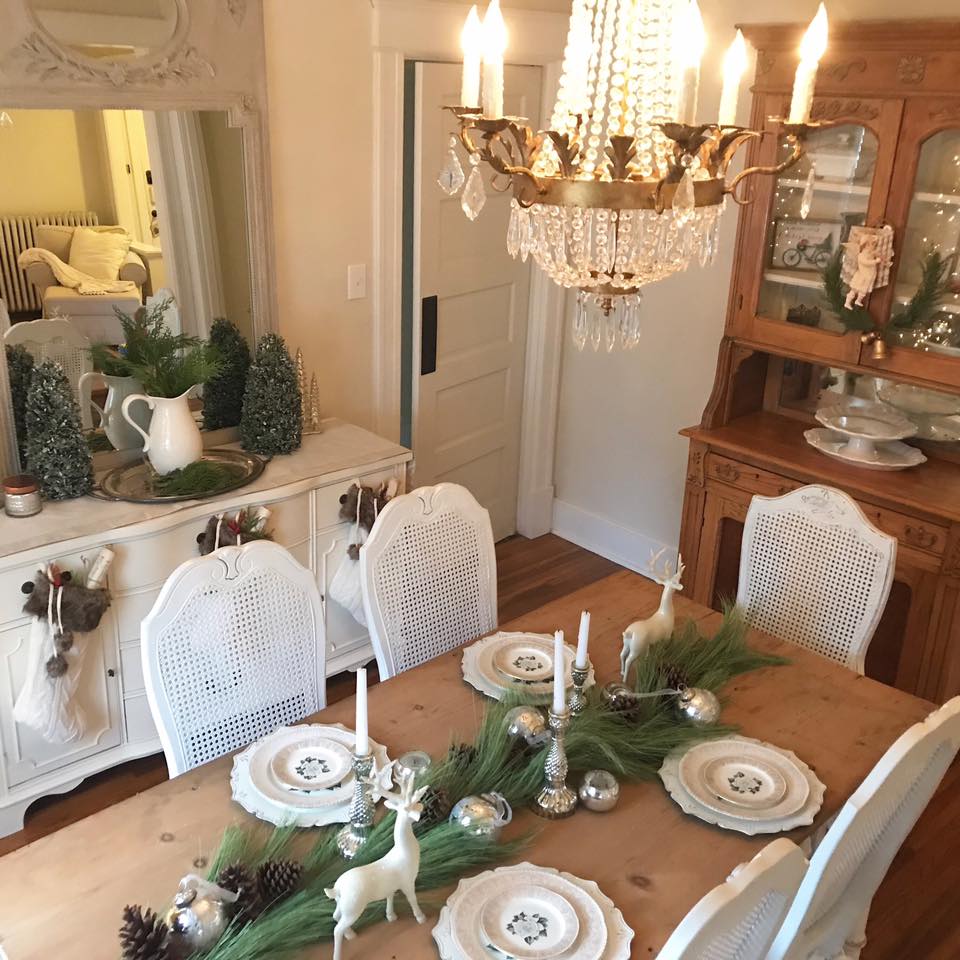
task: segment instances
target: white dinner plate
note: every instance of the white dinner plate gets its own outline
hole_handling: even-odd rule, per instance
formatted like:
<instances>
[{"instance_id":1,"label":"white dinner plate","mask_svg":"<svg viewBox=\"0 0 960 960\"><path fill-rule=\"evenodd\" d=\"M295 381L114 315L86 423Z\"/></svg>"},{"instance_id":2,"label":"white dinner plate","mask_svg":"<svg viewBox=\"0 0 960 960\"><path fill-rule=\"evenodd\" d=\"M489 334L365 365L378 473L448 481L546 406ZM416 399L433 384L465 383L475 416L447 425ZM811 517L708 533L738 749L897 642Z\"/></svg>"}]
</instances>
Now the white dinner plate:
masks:
<instances>
[{"instance_id":1,"label":"white dinner plate","mask_svg":"<svg viewBox=\"0 0 960 960\"><path fill-rule=\"evenodd\" d=\"M765 745L734 738L702 742L689 749L680 760L678 775L681 783L691 796L707 808L731 817L755 820L775 820L794 814L803 808L809 796L809 785L801 769L780 752Z\"/></svg>"},{"instance_id":2,"label":"white dinner plate","mask_svg":"<svg viewBox=\"0 0 960 960\"><path fill-rule=\"evenodd\" d=\"M516 641L510 640L498 645L493 655L493 663L498 672L509 681L525 683L544 682L553 678L553 651L545 649L541 642Z\"/></svg>"},{"instance_id":3,"label":"white dinner plate","mask_svg":"<svg viewBox=\"0 0 960 960\"><path fill-rule=\"evenodd\" d=\"M517 960L553 960L571 948L576 941L579 931L579 921L576 911L564 896L536 882L526 886L509 886L494 893L483 905L480 916L481 932L487 942L502 953Z\"/></svg>"},{"instance_id":4,"label":"white dinner plate","mask_svg":"<svg viewBox=\"0 0 960 960\"><path fill-rule=\"evenodd\" d=\"M831 430L824 428L813 428L805 431L804 436L808 443L822 453L830 457L862 468L883 471L894 471L906 469L926 462L926 457L918 448L896 441L876 444L872 459L867 460L848 450L848 438Z\"/></svg>"},{"instance_id":5,"label":"white dinner plate","mask_svg":"<svg viewBox=\"0 0 960 960\"><path fill-rule=\"evenodd\" d=\"M345 781L352 772L352 755L344 744L323 736L313 736L285 745L275 753L270 761L270 770L274 778L284 789L309 794L313 794L336 787Z\"/></svg>"}]
</instances>

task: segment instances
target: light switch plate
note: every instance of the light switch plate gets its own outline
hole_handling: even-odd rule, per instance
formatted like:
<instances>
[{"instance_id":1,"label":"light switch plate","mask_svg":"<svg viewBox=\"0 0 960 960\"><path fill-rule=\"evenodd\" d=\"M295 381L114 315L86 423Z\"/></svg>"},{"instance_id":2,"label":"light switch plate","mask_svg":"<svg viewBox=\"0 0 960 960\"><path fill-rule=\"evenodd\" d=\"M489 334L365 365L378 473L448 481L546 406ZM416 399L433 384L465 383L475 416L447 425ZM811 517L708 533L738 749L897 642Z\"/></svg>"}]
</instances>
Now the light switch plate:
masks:
<instances>
[{"instance_id":1,"label":"light switch plate","mask_svg":"<svg viewBox=\"0 0 960 960\"><path fill-rule=\"evenodd\" d=\"M362 299L366 297L366 268L365 264L357 264L348 266L347 287L347 300Z\"/></svg>"}]
</instances>

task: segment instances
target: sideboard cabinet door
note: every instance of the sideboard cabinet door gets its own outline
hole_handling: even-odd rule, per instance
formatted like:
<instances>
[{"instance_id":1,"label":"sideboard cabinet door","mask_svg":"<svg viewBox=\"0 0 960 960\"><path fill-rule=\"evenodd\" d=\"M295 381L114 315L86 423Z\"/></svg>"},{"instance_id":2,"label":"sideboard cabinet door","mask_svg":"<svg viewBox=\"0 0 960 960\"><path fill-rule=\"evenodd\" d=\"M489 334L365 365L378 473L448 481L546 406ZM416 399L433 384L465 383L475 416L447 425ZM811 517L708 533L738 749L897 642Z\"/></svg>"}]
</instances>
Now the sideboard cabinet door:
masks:
<instances>
[{"instance_id":1,"label":"sideboard cabinet door","mask_svg":"<svg viewBox=\"0 0 960 960\"><path fill-rule=\"evenodd\" d=\"M84 733L76 742L62 744L48 743L35 731L15 722L13 718L14 703L24 683L29 662L30 621L0 630L0 729L7 786L13 787L87 757L119 745L122 737L122 724L119 706L116 657L111 612L107 612L97 631L77 636L77 642L85 644L86 650L76 695L84 715Z\"/></svg>"}]
</instances>

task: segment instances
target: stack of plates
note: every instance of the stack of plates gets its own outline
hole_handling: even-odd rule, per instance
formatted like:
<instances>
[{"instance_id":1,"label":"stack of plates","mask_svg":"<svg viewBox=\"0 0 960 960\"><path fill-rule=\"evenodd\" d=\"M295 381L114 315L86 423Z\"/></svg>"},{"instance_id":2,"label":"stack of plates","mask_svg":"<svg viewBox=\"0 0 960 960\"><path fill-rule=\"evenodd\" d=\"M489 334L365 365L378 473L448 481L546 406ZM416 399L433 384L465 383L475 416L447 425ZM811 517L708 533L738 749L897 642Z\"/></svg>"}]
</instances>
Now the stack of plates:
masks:
<instances>
[{"instance_id":1,"label":"stack of plates","mask_svg":"<svg viewBox=\"0 0 960 960\"><path fill-rule=\"evenodd\" d=\"M464 679L482 693L499 701L508 691L522 692L530 702L547 701L552 694L554 666L553 661L553 636L539 634L499 632L482 639L465 648L462 661ZM575 658L575 649L567 644L564 649L566 684L568 689L572 684L571 672ZM585 686L593 686L594 678L591 667Z\"/></svg>"},{"instance_id":2,"label":"stack of plates","mask_svg":"<svg viewBox=\"0 0 960 960\"><path fill-rule=\"evenodd\" d=\"M442 960L474 960L485 957L507 960L629 960L633 933L612 901L602 893L596 883L553 870L525 863L486 872L461 882L444 907L433 933Z\"/></svg>"},{"instance_id":3,"label":"stack of plates","mask_svg":"<svg viewBox=\"0 0 960 960\"><path fill-rule=\"evenodd\" d=\"M660 770L660 775L669 793L685 812L721 827L747 834L776 833L811 824L822 804L825 788L810 768L789 751L755 740L735 736L722 739L705 741L685 750L675 751L666 758Z\"/></svg>"},{"instance_id":4,"label":"stack of plates","mask_svg":"<svg viewBox=\"0 0 960 960\"><path fill-rule=\"evenodd\" d=\"M273 824L309 827L348 821L354 790L352 763L355 741L354 732L339 724L281 727L272 734L257 741L235 757L231 776L232 798L250 813ZM370 740L370 744L375 760L379 785L384 791L391 787L391 774L386 749Z\"/></svg>"}]
</instances>

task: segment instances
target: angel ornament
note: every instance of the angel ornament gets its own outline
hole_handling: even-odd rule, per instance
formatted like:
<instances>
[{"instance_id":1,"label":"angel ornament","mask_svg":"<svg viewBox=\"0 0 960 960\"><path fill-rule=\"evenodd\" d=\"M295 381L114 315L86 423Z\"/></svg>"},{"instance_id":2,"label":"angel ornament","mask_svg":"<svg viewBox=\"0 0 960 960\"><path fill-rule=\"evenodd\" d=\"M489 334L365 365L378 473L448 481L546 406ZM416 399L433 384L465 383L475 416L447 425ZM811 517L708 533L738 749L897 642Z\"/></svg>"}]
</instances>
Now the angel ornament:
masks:
<instances>
[{"instance_id":1,"label":"angel ornament","mask_svg":"<svg viewBox=\"0 0 960 960\"><path fill-rule=\"evenodd\" d=\"M889 282L890 267L893 261L893 229L888 225L880 228L874 227L855 226L851 228L849 238L845 244L841 276L849 288L845 301L845 309L851 309L854 305L863 307L867 296L874 290L884 286Z\"/></svg>"}]
</instances>

